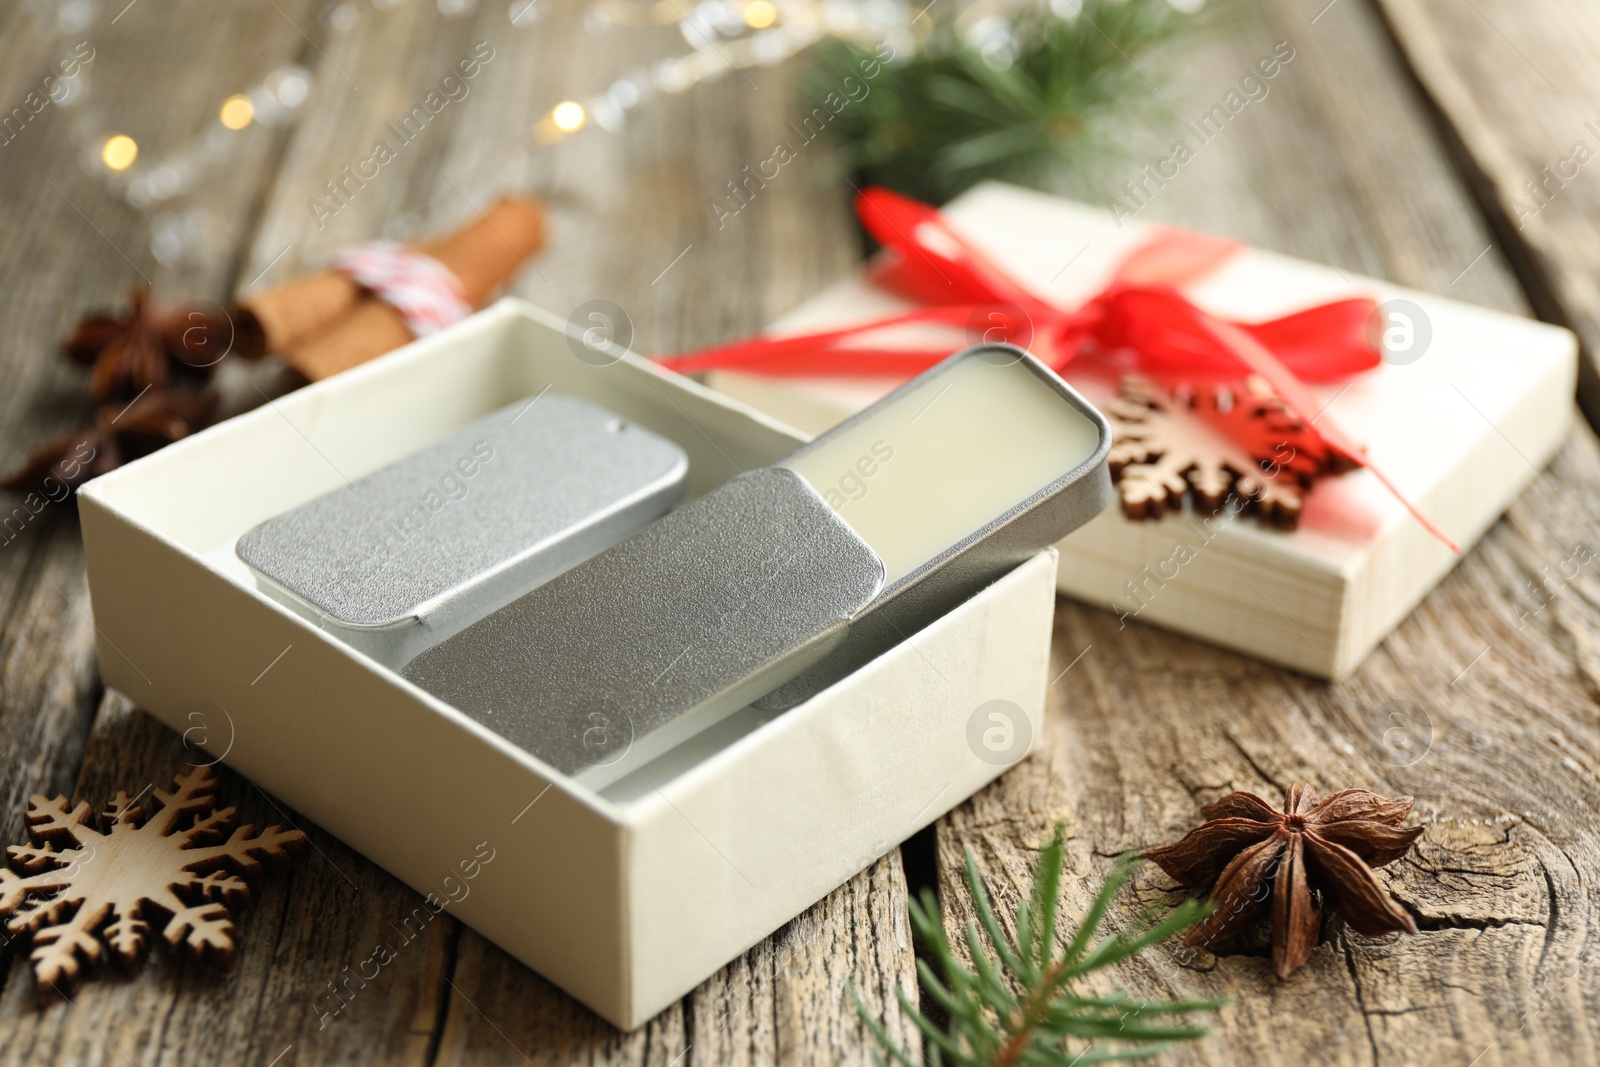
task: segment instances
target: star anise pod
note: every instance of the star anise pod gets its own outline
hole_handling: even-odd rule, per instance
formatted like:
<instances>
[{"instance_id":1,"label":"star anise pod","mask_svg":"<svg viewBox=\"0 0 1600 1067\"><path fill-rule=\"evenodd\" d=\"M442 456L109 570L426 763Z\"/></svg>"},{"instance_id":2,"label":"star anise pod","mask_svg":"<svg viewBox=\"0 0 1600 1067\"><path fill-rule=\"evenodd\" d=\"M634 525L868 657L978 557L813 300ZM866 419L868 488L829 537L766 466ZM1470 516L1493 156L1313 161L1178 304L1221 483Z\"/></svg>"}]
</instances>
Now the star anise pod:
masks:
<instances>
[{"instance_id":1,"label":"star anise pod","mask_svg":"<svg viewBox=\"0 0 1600 1067\"><path fill-rule=\"evenodd\" d=\"M62 347L69 360L92 367L89 392L96 401L137 395L147 388L164 389L178 379L205 380L231 344L232 325L224 314L194 309L158 310L145 290L136 287L131 296L129 311L123 315L99 313L84 317Z\"/></svg>"},{"instance_id":2,"label":"star anise pod","mask_svg":"<svg viewBox=\"0 0 1600 1067\"><path fill-rule=\"evenodd\" d=\"M1352 929L1367 935L1418 931L1413 917L1392 898L1370 870L1402 857L1422 832L1422 827L1400 828L1415 803L1411 797L1386 798L1360 788L1340 791L1321 801L1308 785L1290 787L1281 813L1255 794L1235 791L1200 809L1207 821L1176 843L1143 853L1184 887L1207 892L1217 909L1186 936L1186 944L1212 946L1232 941L1270 906L1274 967L1280 981L1307 962L1319 938L1323 903L1339 907Z\"/></svg>"},{"instance_id":3,"label":"star anise pod","mask_svg":"<svg viewBox=\"0 0 1600 1067\"><path fill-rule=\"evenodd\" d=\"M209 424L218 402L214 392L196 393L150 389L130 404L106 404L97 411L94 424L51 440L30 454L20 467L0 481L0 489L43 492L50 500L57 500L81 484L128 461L150 453Z\"/></svg>"}]
</instances>

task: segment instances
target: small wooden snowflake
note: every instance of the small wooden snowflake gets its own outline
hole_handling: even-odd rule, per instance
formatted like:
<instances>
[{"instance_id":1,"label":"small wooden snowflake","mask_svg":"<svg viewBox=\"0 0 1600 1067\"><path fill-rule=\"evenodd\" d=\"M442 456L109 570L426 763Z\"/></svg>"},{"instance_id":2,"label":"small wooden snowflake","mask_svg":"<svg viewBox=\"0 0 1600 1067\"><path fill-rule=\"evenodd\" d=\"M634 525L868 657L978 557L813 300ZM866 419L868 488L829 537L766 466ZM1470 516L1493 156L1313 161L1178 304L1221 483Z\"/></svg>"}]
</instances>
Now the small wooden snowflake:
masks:
<instances>
[{"instance_id":1,"label":"small wooden snowflake","mask_svg":"<svg viewBox=\"0 0 1600 1067\"><path fill-rule=\"evenodd\" d=\"M1232 496L1238 499L1237 509L1257 512L1267 524L1290 531L1298 525L1306 492L1315 478L1342 469L1316 437L1257 379L1238 386L1209 386L1169 395L1149 380L1132 376L1124 379L1120 393L1105 408L1115 436L1108 463L1120 493L1124 515L1133 520L1157 519L1182 507L1187 497L1203 515L1217 514Z\"/></svg>"},{"instance_id":2,"label":"small wooden snowflake","mask_svg":"<svg viewBox=\"0 0 1600 1067\"><path fill-rule=\"evenodd\" d=\"M236 808L215 809L216 780L208 766L177 776L175 790L154 789L161 809L145 822L135 799L120 791L102 814L104 832L90 825L91 809L85 800L69 809L67 797L31 796L27 819L33 844L8 847L11 861L22 873L0 866L0 913L13 933L32 935L31 959L42 1000L68 995L82 977L84 965L99 965L109 951L122 966L130 970L148 954L151 911L165 917L164 940L228 967L234 958L236 928L228 908L246 902L250 890L242 875L258 873L262 860L282 858L305 843L305 834L273 826L254 838L251 825L236 826Z\"/></svg>"}]
</instances>

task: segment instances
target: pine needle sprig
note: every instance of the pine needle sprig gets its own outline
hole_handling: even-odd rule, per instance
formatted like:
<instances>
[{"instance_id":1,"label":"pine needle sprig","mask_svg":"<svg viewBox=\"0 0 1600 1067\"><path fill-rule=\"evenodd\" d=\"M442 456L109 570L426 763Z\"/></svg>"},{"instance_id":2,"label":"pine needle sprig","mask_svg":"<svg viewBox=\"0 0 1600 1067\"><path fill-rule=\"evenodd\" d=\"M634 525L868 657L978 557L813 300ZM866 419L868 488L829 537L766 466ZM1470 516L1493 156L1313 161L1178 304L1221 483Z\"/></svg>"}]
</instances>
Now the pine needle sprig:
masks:
<instances>
[{"instance_id":1,"label":"pine needle sprig","mask_svg":"<svg viewBox=\"0 0 1600 1067\"><path fill-rule=\"evenodd\" d=\"M1112 900L1141 860L1127 855L1117 861L1080 924L1063 947L1058 946L1059 894L1065 858L1064 829L1060 824L1037 862L1028 899L1018 904L1012 935L1005 931L995 913L970 849L965 853L965 879L976 916L964 929L969 968L949 941L936 899L930 890L908 903L913 926L928 950L916 964L921 987L947 1017L943 1028L923 1014L902 989L895 990L901 1009L923 1037L932 1067L1060 1067L1147 1058L1176 1042L1203 1037L1210 1029L1169 1017L1219 1009L1227 999L1147 1001L1121 993L1090 995L1074 991L1074 984L1170 938L1205 918L1211 908L1194 900L1185 901L1161 916L1144 913L1123 930L1100 936ZM884 1026L856 996L857 1010L890 1061L903 1067L922 1067L908 1050L895 1043Z\"/></svg>"},{"instance_id":2,"label":"pine needle sprig","mask_svg":"<svg viewBox=\"0 0 1600 1067\"><path fill-rule=\"evenodd\" d=\"M1140 61L1196 23L1199 16L1181 14L1166 0L1084 0L1076 17L1061 18L1039 3L1018 10L1005 25L1001 46L972 39L953 22L941 23L913 54L890 63L869 84L869 93L840 112L830 128L836 151L830 167L836 172L940 204L979 181L991 178L1041 185L1054 171L1079 172L1119 154L1128 138L1129 106L1156 95L1145 72L1160 65ZM872 53L848 41L822 43L801 90L809 103L837 90L846 77L856 76Z\"/></svg>"}]
</instances>

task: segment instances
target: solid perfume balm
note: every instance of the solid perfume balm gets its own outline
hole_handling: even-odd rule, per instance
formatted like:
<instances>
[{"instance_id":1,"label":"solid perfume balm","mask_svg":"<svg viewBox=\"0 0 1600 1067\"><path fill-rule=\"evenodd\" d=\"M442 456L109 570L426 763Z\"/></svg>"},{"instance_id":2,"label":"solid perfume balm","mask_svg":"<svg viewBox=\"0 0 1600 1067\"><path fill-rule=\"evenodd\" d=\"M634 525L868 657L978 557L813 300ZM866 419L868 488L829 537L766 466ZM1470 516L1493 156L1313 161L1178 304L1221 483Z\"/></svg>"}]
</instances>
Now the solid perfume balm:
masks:
<instances>
[{"instance_id":1,"label":"solid perfume balm","mask_svg":"<svg viewBox=\"0 0 1600 1067\"><path fill-rule=\"evenodd\" d=\"M1053 383L1025 366L1013 350L997 348L962 359L900 391L867 418L851 420L779 463L803 476L884 561L888 588L1047 486L1067 475L1094 454L1102 433L1093 418L1066 404Z\"/></svg>"},{"instance_id":2,"label":"solid perfume balm","mask_svg":"<svg viewBox=\"0 0 1600 1067\"><path fill-rule=\"evenodd\" d=\"M1103 419L1046 367L1011 346L990 346L959 354L794 453L779 464L802 475L885 562L885 587L826 659L756 700L763 707L780 710L806 699L944 614L1010 569L1096 514L1110 498L1111 486L1104 462L1110 436Z\"/></svg>"},{"instance_id":3,"label":"solid perfume balm","mask_svg":"<svg viewBox=\"0 0 1600 1067\"><path fill-rule=\"evenodd\" d=\"M1105 419L1041 363L1009 346L985 346L959 353L772 467L744 473L426 652L405 667L404 676L565 773L601 789L745 705L784 707L799 701L926 625L1100 511L1110 499Z\"/></svg>"}]
</instances>

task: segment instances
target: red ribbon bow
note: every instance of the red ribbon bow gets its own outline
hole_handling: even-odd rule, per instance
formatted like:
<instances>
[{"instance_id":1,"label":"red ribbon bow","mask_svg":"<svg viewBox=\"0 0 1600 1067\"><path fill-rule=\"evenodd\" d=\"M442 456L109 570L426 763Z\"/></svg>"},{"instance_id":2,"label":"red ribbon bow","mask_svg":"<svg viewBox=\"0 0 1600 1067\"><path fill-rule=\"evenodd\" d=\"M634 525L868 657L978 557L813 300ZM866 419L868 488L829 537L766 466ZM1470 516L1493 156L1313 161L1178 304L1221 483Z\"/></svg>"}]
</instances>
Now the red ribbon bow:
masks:
<instances>
[{"instance_id":1,"label":"red ribbon bow","mask_svg":"<svg viewBox=\"0 0 1600 1067\"><path fill-rule=\"evenodd\" d=\"M844 328L777 338L755 338L660 360L684 374L724 367L776 376L847 376L910 377L947 356L948 347L876 347L867 338L892 327L923 323L976 330L987 340L1009 340L1030 348L1058 373L1081 354L1125 361L1126 368L1167 383L1238 380L1254 375L1264 378L1318 446L1345 465L1368 468L1428 531L1453 550L1458 550L1328 418L1306 382L1327 382L1376 367L1382 361L1367 332L1377 304L1366 297L1332 302L1263 323L1234 322L1207 313L1184 296L1178 287L1212 272L1239 249L1237 242L1175 229L1160 229L1123 259L1106 288L1075 310L1062 309L1034 295L957 234L936 209L878 187L859 194L856 211L867 230L893 257L873 272L875 282L924 306Z\"/></svg>"}]
</instances>

